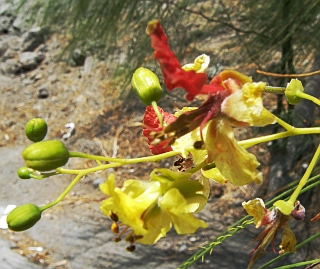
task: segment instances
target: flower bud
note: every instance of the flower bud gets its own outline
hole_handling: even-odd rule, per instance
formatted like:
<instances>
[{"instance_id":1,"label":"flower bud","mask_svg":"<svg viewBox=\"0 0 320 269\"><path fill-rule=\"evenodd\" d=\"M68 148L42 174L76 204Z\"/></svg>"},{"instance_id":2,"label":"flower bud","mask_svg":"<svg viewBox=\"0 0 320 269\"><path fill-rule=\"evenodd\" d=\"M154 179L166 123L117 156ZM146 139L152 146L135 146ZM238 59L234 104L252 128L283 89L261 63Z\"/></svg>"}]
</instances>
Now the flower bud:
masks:
<instances>
[{"instance_id":1,"label":"flower bud","mask_svg":"<svg viewBox=\"0 0 320 269\"><path fill-rule=\"evenodd\" d=\"M28 179L32 178L31 175L32 173L33 175L34 170L28 167L20 167L17 172L18 176L22 179Z\"/></svg>"},{"instance_id":2,"label":"flower bud","mask_svg":"<svg viewBox=\"0 0 320 269\"><path fill-rule=\"evenodd\" d=\"M27 137L29 140L34 142L38 142L43 140L47 133L47 125L45 121L41 118L34 118L30 120L29 120L25 128L25 133Z\"/></svg>"},{"instance_id":3,"label":"flower bud","mask_svg":"<svg viewBox=\"0 0 320 269\"><path fill-rule=\"evenodd\" d=\"M35 143L30 145L23 151L22 155L25 161L26 166L33 169L40 171L49 171L57 168L64 165L68 162L69 156L69 152L65 146L61 141L57 140L50 140L48 141L44 141Z\"/></svg>"},{"instance_id":4,"label":"flower bud","mask_svg":"<svg viewBox=\"0 0 320 269\"><path fill-rule=\"evenodd\" d=\"M290 83L288 83L285 93L287 99L289 103L290 104L295 105L299 103L302 99L301 97L297 96L298 91L299 92L303 93L304 91L304 89L300 80L296 79L291 79Z\"/></svg>"},{"instance_id":5,"label":"flower bud","mask_svg":"<svg viewBox=\"0 0 320 269\"><path fill-rule=\"evenodd\" d=\"M19 206L15 208L8 214L7 219L8 228L13 231L23 231L28 229L35 225L40 219L41 217L41 213L40 208L33 204L25 204Z\"/></svg>"},{"instance_id":6,"label":"flower bud","mask_svg":"<svg viewBox=\"0 0 320 269\"><path fill-rule=\"evenodd\" d=\"M162 95L162 89L160 85L158 77L150 70L146 68L140 67L134 72L131 83L133 89L143 103L147 105L151 105L152 101L154 101L158 102L160 99Z\"/></svg>"}]
</instances>

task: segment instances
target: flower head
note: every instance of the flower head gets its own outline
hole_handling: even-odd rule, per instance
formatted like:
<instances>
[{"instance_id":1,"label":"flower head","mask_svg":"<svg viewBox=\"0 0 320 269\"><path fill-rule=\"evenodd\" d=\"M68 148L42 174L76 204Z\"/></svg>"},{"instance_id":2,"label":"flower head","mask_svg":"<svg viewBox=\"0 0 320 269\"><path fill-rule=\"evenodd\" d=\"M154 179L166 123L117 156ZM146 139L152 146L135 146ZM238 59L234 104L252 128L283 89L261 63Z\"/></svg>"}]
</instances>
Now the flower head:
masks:
<instances>
[{"instance_id":1,"label":"flower head","mask_svg":"<svg viewBox=\"0 0 320 269\"><path fill-rule=\"evenodd\" d=\"M285 215L276 207L270 211L271 210L266 209L264 203L260 198L256 198L256 199L245 202L244 201L242 205L249 215L254 217L254 221L256 228L260 228L265 225L265 230L254 240L256 241L260 240L257 246L251 251L250 255L252 255L248 268L250 269L255 262L260 256L264 254L266 250L270 243L272 243L272 247L274 252L276 252L274 248L274 241L276 236L278 232L281 228L283 229L282 236L282 240L279 246L280 248L279 254L282 254L286 252L296 252L296 239L288 224L290 220L294 219L298 220L302 219L302 215L304 214L304 209L297 200L297 202L294 209L290 215Z\"/></svg>"},{"instance_id":2,"label":"flower head","mask_svg":"<svg viewBox=\"0 0 320 269\"><path fill-rule=\"evenodd\" d=\"M187 93L187 100L191 101L196 96L200 94L208 95L207 99L200 107L192 109L182 109L176 119L163 128L157 130L151 134L153 143L159 142L159 150L151 151L160 153L171 150L179 151L184 158L193 157L196 164L205 161L209 164L215 163L215 170L203 172L204 175L217 175L217 182L229 181L235 185L240 186L251 182L260 183L262 179L261 174L257 169L259 164L255 156L240 146L234 137L232 126L262 126L275 123L275 117L263 107L262 98L262 92L266 85L262 82L254 83L251 78L239 72L231 70L225 70L216 75L207 85L205 71L209 63L209 57L205 55L199 56L192 64L188 64L182 67L169 46L167 37L159 21L155 20L148 23L147 32L151 39L151 44L155 51L154 56L159 62L167 88L171 90L181 86Z\"/></svg>"},{"instance_id":3,"label":"flower head","mask_svg":"<svg viewBox=\"0 0 320 269\"><path fill-rule=\"evenodd\" d=\"M205 206L207 199L205 195L206 191L202 183L189 179L191 174L174 172L167 169L155 169L151 174L150 181L130 180L126 180L122 188L115 187L114 177L112 174L105 183L100 185L100 190L110 197L102 202L101 209L104 214L109 215L114 220L113 229L118 235L116 242L127 233L126 240L132 245L136 242L144 244L153 244L166 234L170 230L173 225L178 234L187 234L194 233L199 227L206 228L207 224L203 221L196 218L193 214L199 211ZM120 233L118 229L124 225L126 226ZM119 222L123 223L120 226Z\"/></svg>"}]
</instances>

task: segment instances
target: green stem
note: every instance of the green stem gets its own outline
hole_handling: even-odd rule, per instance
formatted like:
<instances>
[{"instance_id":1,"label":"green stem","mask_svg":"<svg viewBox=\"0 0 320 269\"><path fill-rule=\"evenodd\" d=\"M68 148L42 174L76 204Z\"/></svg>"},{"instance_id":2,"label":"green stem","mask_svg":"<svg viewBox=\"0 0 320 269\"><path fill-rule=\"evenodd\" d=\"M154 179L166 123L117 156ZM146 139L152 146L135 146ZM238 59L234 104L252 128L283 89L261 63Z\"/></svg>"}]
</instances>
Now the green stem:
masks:
<instances>
[{"instance_id":1,"label":"green stem","mask_svg":"<svg viewBox=\"0 0 320 269\"><path fill-rule=\"evenodd\" d=\"M286 90L286 87L280 87L266 86L264 90L262 91L266 92L278 94L284 94Z\"/></svg>"},{"instance_id":2,"label":"green stem","mask_svg":"<svg viewBox=\"0 0 320 269\"><path fill-rule=\"evenodd\" d=\"M42 212L47 209L50 208L60 202L68 193L72 188L85 174L86 173L79 173L73 180L71 183L58 198L54 201L43 206L39 208L41 211Z\"/></svg>"},{"instance_id":3,"label":"green stem","mask_svg":"<svg viewBox=\"0 0 320 269\"><path fill-rule=\"evenodd\" d=\"M245 148L248 148L257 144L279 139L297 135L314 134L320 134L320 127L304 128L295 128L292 130L279 133L260 137L248 139L247 140L239 141L238 143Z\"/></svg>"},{"instance_id":4,"label":"green stem","mask_svg":"<svg viewBox=\"0 0 320 269\"><path fill-rule=\"evenodd\" d=\"M313 96L302 92L297 92L296 94L297 96L308 100L313 102L319 106L320 106L320 100Z\"/></svg>"},{"instance_id":5,"label":"green stem","mask_svg":"<svg viewBox=\"0 0 320 269\"><path fill-rule=\"evenodd\" d=\"M163 159L165 159L179 154L181 153L172 151L156 155L144 157L128 159L119 158L115 158L102 156L87 154L79 152L71 152L73 151L69 152L70 156L70 157L87 158L85 159L104 161L116 163L121 163L122 165L139 163L142 162L157 162Z\"/></svg>"},{"instance_id":6,"label":"green stem","mask_svg":"<svg viewBox=\"0 0 320 269\"><path fill-rule=\"evenodd\" d=\"M277 123L286 129L287 131L291 132L296 128L292 126L281 119L275 116Z\"/></svg>"},{"instance_id":7,"label":"green stem","mask_svg":"<svg viewBox=\"0 0 320 269\"><path fill-rule=\"evenodd\" d=\"M299 197L300 192L307 182L308 178L309 178L312 171L317 162L318 159L320 155L320 143L305 173L301 179L297 187L291 196L288 201L288 203L293 205L297 199L298 195Z\"/></svg>"}]
</instances>

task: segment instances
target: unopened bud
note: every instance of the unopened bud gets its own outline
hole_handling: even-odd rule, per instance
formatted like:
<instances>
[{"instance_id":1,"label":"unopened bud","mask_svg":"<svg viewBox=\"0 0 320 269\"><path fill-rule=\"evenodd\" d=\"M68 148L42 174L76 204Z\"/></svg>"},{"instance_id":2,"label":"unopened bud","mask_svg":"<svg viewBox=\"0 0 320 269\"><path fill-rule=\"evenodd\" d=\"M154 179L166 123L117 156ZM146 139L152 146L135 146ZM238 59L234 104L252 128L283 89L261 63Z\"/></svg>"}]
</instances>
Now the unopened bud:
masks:
<instances>
[{"instance_id":1,"label":"unopened bud","mask_svg":"<svg viewBox=\"0 0 320 269\"><path fill-rule=\"evenodd\" d=\"M33 169L40 171L49 171L57 168L64 165L68 162L69 156L69 152L66 147L61 141L57 140L50 140L34 143L29 146L23 151L22 155L25 161L26 166Z\"/></svg>"},{"instance_id":2,"label":"unopened bud","mask_svg":"<svg viewBox=\"0 0 320 269\"><path fill-rule=\"evenodd\" d=\"M27 137L29 140L34 142L38 142L43 140L47 133L47 125L45 121L41 118L34 118L30 120L29 120L25 128L25 133Z\"/></svg>"},{"instance_id":3,"label":"unopened bud","mask_svg":"<svg viewBox=\"0 0 320 269\"><path fill-rule=\"evenodd\" d=\"M31 176L34 172L34 169L27 167L20 167L17 172L18 176L22 179L29 179L33 177Z\"/></svg>"},{"instance_id":4,"label":"unopened bud","mask_svg":"<svg viewBox=\"0 0 320 269\"><path fill-rule=\"evenodd\" d=\"M158 77L150 70L146 68L140 67L134 72L131 83L133 89L143 103L147 105L151 105L152 101L158 102L161 98L162 94L162 89L160 85Z\"/></svg>"},{"instance_id":5,"label":"unopened bud","mask_svg":"<svg viewBox=\"0 0 320 269\"><path fill-rule=\"evenodd\" d=\"M300 92L303 93L304 91L304 89L300 80L296 79L292 79L288 85L285 91L285 94L287 99L290 104L295 105L299 103L302 99L302 98L297 95L299 91Z\"/></svg>"},{"instance_id":6,"label":"unopened bud","mask_svg":"<svg viewBox=\"0 0 320 269\"><path fill-rule=\"evenodd\" d=\"M15 208L8 214L7 219L8 228L13 231L23 231L28 229L35 225L40 219L41 217L41 213L40 208L33 204L25 204L19 206Z\"/></svg>"}]
</instances>

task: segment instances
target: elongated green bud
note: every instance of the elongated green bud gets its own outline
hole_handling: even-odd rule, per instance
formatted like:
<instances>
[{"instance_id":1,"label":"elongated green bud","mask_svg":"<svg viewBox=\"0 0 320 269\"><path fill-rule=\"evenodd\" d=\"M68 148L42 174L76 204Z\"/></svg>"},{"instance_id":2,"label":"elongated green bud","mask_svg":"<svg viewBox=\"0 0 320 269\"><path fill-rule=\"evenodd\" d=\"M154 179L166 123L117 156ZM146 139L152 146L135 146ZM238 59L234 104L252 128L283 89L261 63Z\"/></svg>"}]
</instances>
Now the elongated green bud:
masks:
<instances>
[{"instance_id":1,"label":"elongated green bud","mask_svg":"<svg viewBox=\"0 0 320 269\"><path fill-rule=\"evenodd\" d=\"M47 125L45 121L41 118L34 118L30 120L29 120L25 128L25 133L27 137L29 140L34 142L38 142L43 140L47 133Z\"/></svg>"},{"instance_id":2,"label":"elongated green bud","mask_svg":"<svg viewBox=\"0 0 320 269\"><path fill-rule=\"evenodd\" d=\"M298 94L299 92L303 93L304 92L304 88L300 80L296 79L291 79L291 81L289 82L285 91L285 94L287 99L290 104L295 105L299 103L303 98L299 97Z\"/></svg>"},{"instance_id":3,"label":"elongated green bud","mask_svg":"<svg viewBox=\"0 0 320 269\"><path fill-rule=\"evenodd\" d=\"M140 67L134 72L131 83L133 89L143 103L150 106L152 101L158 102L161 98L162 94L162 89L160 85L158 77L150 70L146 68Z\"/></svg>"},{"instance_id":4,"label":"elongated green bud","mask_svg":"<svg viewBox=\"0 0 320 269\"><path fill-rule=\"evenodd\" d=\"M65 145L61 141L57 140L49 140L35 143L28 146L22 153L22 155L25 161L26 166L33 169L40 171L49 171L57 168L64 165L68 162L69 156L69 152Z\"/></svg>"},{"instance_id":5,"label":"elongated green bud","mask_svg":"<svg viewBox=\"0 0 320 269\"><path fill-rule=\"evenodd\" d=\"M8 228L13 231L23 231L28 229L35 225L41 218L41 213L42 213L38 207L36 205L32 204L25 204L19 206L14 209L8 214L7 219Z\"/></svg>"}]
</instances>

